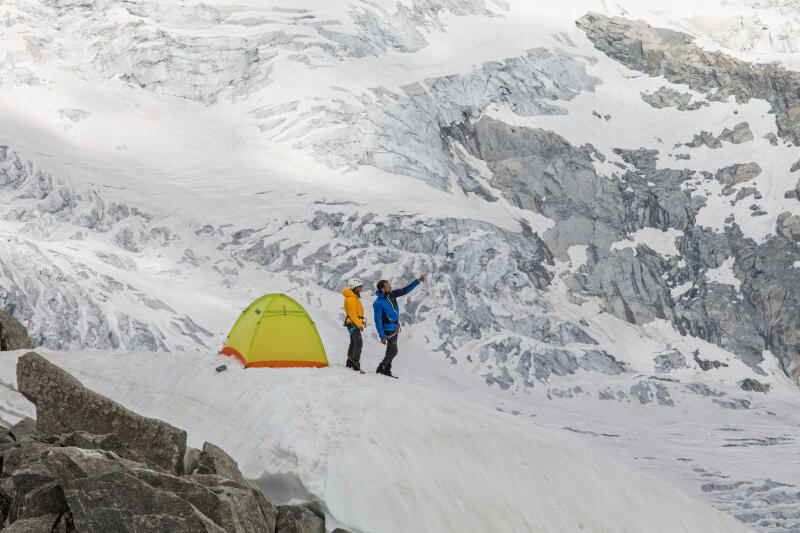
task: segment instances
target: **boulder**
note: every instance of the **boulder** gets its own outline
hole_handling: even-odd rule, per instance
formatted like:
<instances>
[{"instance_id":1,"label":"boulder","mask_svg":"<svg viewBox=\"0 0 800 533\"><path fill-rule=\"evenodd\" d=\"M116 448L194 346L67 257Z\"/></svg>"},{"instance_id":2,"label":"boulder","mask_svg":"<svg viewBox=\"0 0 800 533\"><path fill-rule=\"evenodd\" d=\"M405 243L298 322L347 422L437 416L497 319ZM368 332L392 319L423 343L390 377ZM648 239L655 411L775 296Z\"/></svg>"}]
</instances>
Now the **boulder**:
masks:
<instances>
[{"instance_id":1,"label":"boulder","mask_svg":"<svg viewBox=\"0 0 800 533\"><path fill-rule=\"evenodd\" d=\"M15 442L21 440L21 438L34 432L36 425L36 421L28 417L26 417L19 422L7 430L9 434Z\"/></svg>"},{"instance_id":2,"label":"boulder","mask_svg":"<svg viewBox=\"0 0 800 533\"><path fill-rule=\"evenodd\" d=\"M95 477L87 477L70 480L62 484L68 506L72 510L75 527L78 531L118 532L161 531L175 533L189 533L202 532L225 533L224 529L217 525L189 502L170 492L155 488L130 474L118 471Z\"/></svg>"},{"instance_id":3,"label":"boulder","mask_svg":"<svg viewBox=\"0 0 800 533\"><path fill-rule=\"evenodd\" d=\"M220 448L210 443L205 442L198 458L198 464L194 472L198 474L215 474L244 484L247 482L240 472L237 462Z\"/></svg>"},{"instance_id":4,"label":"boulder","mask_svg":"<svg viewBox=\"0 0 800 533\"><path fill-rule=\"evenodd\" d=\"M777 233L787 239L793 242L800 242L800 216L794 215L787 211L780 214L777 219L776 228Z\"/></svg>"},{"instance_id":5,"label":"boulder","mask_svg":"<svg viewBox=\"0 0 800 533\"><path fill-rule=\"evenodd\" d=\"M325 533L325 526L323 520L307 508L299 506L288 505L278 507L275 533Z\"/></svg>"},{"instance_id":6,"label":"boulder","mask_svg":"<svg viewBox=\"0 0 800 533\"><path fill-rule=\"evenodd\" d=\"M9 520L14 521L43 516L58 515L69 512L64 495L63 491L59 485L55 482L50 482L39 486L31 490L23 496L16 499L10 507L9 512Z\"/></svg>"},{"instance_id":7,"label":"boulder","mask_svg":"<svg viewBox=\"0 0 800 533\"><path fill-rule=\"evenodd\" d=\"M33 351L19 358L17 369L17 379L19 391L37 406L37 431L58 434L80 431L101 435L115 433L125 446L149 462L170 472L181 473L186 449L186 432L160 420L144 417L101 395L86 388L75 378Z\"/></svg>"},{"instance_id":8,"label":"boulder","mask_svg":"<svg viewBox=\"0 0 800 533\"><path fill-rule=\"evenodd\" d=\"M35 348L28 335L28 333L25 327L11 315L1 310L0 311L0 351L6 351Z\"/></svg>"},{"instance_id":9,"label":"boulder","mask_svg":"<svg viewBox=\"0 0 800 533\"><path fill-rule=\"evenodd\" d=\"M96 435L82 431L71 432L60 436L58 442L61 447L75 447L83 449L95 449L109 451L122 458L127 459L132 461L145 462L140 456L129 449L116 434Z\"/></svg>"}]
</instances>

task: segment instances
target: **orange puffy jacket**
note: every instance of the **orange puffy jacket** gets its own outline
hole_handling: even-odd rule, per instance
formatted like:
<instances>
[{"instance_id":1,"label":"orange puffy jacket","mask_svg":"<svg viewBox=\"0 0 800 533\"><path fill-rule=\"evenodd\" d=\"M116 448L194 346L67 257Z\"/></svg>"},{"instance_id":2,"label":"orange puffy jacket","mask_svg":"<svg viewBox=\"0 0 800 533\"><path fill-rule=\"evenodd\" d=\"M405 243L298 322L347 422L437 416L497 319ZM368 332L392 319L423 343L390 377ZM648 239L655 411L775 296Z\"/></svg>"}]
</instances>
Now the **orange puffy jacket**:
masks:
<instances>
[{"instance_id":1,"label":"orange puffy jacket","mask_svg":"<svg viewBox=\"0 0 800 533\"><path fill-rule=\"evenodd\" d=\"M351 289L343 289L343 296L345 297L344 304L344 309L350 322L359 328L362 328L364 324L364 313L362 304L359 296L354 293Z\"/></svg>"}]
</instances>

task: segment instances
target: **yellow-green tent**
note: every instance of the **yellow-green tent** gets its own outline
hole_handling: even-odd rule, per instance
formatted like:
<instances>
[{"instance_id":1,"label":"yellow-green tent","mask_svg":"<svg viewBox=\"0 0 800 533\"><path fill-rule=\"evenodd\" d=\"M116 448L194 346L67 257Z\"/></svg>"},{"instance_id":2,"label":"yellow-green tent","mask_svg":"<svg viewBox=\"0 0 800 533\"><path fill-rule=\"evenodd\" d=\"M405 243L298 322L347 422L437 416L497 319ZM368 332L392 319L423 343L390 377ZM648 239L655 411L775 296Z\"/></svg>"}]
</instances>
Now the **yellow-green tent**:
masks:
<instances>
[{"instance_id":1,"label":"yellow-green tent","mask_svg":"<svg viewBox=\"0 0 800 533\"><path fill-rule=\"evenodd\" d=\"M314 323L300 304L284 294L268 294L256 300L243 312L231 330L221 353L237 357L247 367L326 367L328 363L322 342Z\"/></svg>"}]
</instances>

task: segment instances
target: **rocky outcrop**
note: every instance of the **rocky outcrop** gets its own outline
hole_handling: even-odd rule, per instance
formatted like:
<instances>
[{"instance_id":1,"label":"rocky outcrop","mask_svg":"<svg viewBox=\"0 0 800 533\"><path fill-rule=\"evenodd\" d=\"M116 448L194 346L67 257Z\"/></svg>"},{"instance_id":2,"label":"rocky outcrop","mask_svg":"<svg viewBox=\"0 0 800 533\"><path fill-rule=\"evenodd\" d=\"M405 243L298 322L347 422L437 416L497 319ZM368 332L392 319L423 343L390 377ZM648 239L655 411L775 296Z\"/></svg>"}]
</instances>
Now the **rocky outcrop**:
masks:
<instances>
[{"instance_id":1,"label":"rocky outcrop","mask_svg":"<svg viewBox=\"0 0 800 533\"><path fill-rule=\"evenodd\" d=\"M29 337L26 328L10 314L0 310L0 351L7 351L33 348L34 346Z\"/></svg>"},{"instance_id":2,"label":"rocky outcrop","mask_svg":"<svg viewBox=\"0 0 800 533\"><path fill-rule=\"evenodd\" d=\"M24 420L0 436L2 467L0 474L0 525L10 531L51 533L151 531L229 533L258 533L279 531L302 533L324 533L324 519L300 507L275 508L258 489L243 477L234 460L218 447L206 442L194 473L181 475L171 463L162 468L165 456L152 446L130 450L140 443L130 437L138 429L169 448L182 436L176 448L186 450L185 433L157 420L147 419L129 411L120 412L121 407L97 394L82 388L79 382L32 351L19 359L18 376L21 391L36 404L39 414L50 418L73 411L81 413L62 422L48 418L37 422ZM45 389L60 393L66 412L53 413ZM63 427L75 426L99 428L112 427L113 433L97 434L86 431L61 432ZM99 419L99 424L86 424L94 415Z\"/></svg>"},{"instance_id":3,"label":"rocky outcrop","mask_svg":"<svg viewBox=\"0 0 800 533\"><path fill-rule=\"evenodd\" d=\"M662 76L672 83L684 84L697 91L707 94L707 100L723 101L734 95L740 104L752 98L764 99L771 104L779 135L800 145L800 72L788 71L778 63L760 64L749 63L718 51L710 52L698 47L690 35L668 29L652 27L640 20L631 20L619 17L611 18L591 11L576 21L577 26L583 30L596 48L629 68L655 76Z\"/></svg>"},{"instance_id":4,"label":"rocky outcrop","mask_svg":"<svg viewBox=\"0 0 800 533\"><path fill-rule=\"evenodd\" d=\"M17 368L17 378L19 391L37 406L37 430L44 433L58 434L82 431L97 435L115 433L124 445L164 470L178 474L182 472L183 458L186 451L186 433L162 421L141 416L105 397L87 389L76 379L33 351L20 357Z\"/></svg>"},{"instance_id":5,"label":"rocky outcrop","mask_svg":"<svg viewBox=\"0 0 800 533\"><path fill-rule=\"evenodd\" d=\"M689 111L699 109L700 107L710 105L704 101L698 101L691 104L692 95L688 93L684 93L664 87L660 87L657 91L649 92L641 92L641 99L657 109L674 107L681 111Z\"/></svg>"}]
</instances>

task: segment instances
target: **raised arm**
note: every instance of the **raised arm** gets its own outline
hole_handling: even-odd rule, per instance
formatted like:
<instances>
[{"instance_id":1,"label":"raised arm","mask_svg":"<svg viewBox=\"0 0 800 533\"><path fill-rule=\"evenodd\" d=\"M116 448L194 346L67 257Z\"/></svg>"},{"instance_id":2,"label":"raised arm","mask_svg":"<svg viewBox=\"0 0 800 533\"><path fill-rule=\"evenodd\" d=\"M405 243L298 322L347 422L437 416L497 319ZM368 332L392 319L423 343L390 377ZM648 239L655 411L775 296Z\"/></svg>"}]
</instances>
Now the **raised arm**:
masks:
<instances>
[{"instance_id":1,"label":"raised arm","mask_svg":"<svg viewBox=\"0 0 800 533\"><path fill-rule=\"evenodd\" d=\"M391 291L391 296L394 297L405 295L410 292L419 285L419 280L415 280L414 282L405 287Z\"/></svg>"}]
</instances>

